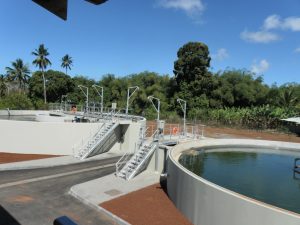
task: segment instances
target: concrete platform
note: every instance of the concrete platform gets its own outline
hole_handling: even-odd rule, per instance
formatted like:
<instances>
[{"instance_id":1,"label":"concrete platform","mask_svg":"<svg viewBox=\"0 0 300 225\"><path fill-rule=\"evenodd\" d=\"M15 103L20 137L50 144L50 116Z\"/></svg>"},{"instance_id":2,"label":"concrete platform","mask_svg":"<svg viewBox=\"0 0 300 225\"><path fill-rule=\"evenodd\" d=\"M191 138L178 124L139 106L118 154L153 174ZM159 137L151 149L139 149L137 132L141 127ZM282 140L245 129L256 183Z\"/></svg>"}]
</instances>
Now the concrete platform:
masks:
<instances>
[{"instance_id":1,"label":"concrete platform","mask_svg":"<svg viewBox=\"0 0 300 225\"><path fill-rule=\"evenodd\" d=\"M105 213L109 216L118 224L128 224L127 222L116 216L98 205L102 203L140 189L154 184L159 183L160 177L160 173L145 171L133 179L128 181L121 178L117 177L113 174L97 179L87 182L73 186L70 190L69 194L70 194L84 203L88 205L101 212Z\"/></svg>"}]
</instances>

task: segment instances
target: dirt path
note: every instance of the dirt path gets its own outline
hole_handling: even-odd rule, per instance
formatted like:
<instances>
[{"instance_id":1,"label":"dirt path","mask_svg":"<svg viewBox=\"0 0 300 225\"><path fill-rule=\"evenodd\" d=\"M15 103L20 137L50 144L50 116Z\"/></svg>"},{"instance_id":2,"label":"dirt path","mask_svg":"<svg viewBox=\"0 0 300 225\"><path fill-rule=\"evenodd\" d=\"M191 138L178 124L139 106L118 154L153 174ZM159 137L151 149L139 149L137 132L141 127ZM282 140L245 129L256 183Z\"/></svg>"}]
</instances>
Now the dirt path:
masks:
<instances>
[{"instance_id":1,"label":"dirt path","mask_svg":"<svg viewBox=\"0 0 300 225\"><path fill-rule=\"evenodd\" d=\"M24 154L10 153L0 152L0 164L15 162L25 161L32 160L47 158L58 157L60 156L52 155L48 155L30 154Z\"/></svg>"},{"instance_id":2,"label":"dirt path","mask_svg":"<svg viewBox=\"0 0 300 225\"><path fill-rule=\"evenodd\" d=\"M134 225L191 225L191 223L178 211L174 205L168 198L164 191L159 184L157 184L139 190L120 197L116 199L106 202L102 203L100 206L108 210L119 217L130 223Z\"/></svg>"},{"instance_id":3,"label":"dirt path","mask_svg":"<svg viewBox=\"0 0 300 225\"><path fill-rule=\"evenodd\" d=\"M277 141L294 142L300 143L300 137L293 134L285 134L276 132L266 131L257 131L253 130L241 129L222 127L204 126L204 131L203 133L205 137L218 138L241 138L260 139ZM178 132L176 133L182 132L182 127L178 124L170 124L165 124L165 129L164 133L168 135L174 131ZM156 128L156 121L148 121L147 124L149 134L154 132ZM187 125L186 132L192 133L193 129L192 126ZM199 133L201 133L201 126L198 126L197 131Z\"/></svg>"}]
</instances>

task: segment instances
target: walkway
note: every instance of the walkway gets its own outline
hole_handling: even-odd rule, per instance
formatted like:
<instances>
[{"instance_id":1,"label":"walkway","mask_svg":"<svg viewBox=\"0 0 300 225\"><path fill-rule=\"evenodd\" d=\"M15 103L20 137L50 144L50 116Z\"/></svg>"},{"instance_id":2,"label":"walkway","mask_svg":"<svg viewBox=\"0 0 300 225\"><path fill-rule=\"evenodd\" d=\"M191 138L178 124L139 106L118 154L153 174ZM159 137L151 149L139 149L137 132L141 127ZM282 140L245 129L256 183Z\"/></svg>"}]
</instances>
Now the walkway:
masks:
<instances>
[{"instance_id":1,"label":"walkway","mask_svg":"<svg viewBox=\"0 0 300 225\"><path fill-rule=\"evenodd\" d=\"M0 172L0 217L1 215L0 225L30 225L53 224L54 219L65 214L70 217L79 224L84 225L90 224L94 225L99 224L107 225L114 224L112 220L105 215L83 204L68 194L70 189L73 185L91 180L113 173L115 168L114 164L118 158L107 159L87 162L87 163L74 164L69 166L62 166L50 168L25 170L21 171L4 171ZM3 216L6 210L14 219ZM14 220L19 223L13 223Z\"/></svg>"}]
</instances>

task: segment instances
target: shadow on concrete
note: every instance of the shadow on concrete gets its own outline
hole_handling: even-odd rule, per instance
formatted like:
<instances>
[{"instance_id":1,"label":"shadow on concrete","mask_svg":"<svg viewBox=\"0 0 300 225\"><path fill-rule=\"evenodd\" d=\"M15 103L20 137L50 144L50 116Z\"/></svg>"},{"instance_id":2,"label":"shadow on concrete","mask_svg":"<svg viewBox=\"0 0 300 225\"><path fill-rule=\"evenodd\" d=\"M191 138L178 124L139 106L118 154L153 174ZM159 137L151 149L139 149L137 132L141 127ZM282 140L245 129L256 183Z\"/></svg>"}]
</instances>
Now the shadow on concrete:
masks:
<instances>
[{"instance_id":1,"label":"shadow on concrete","mask_svg":"<svg viewBox=\"0 0 300 225\"><path fill-rule=\"evenodd\" d=\"M167 187L167 178L165 177L160 177L160 185L161 187L160 188L164 191L167 196L168 196Z\"/></svg>"},{"instance_id":2,"label":"shadow on concrete","mask_svg":"<svg viewBox=\"0 0 300 225\"><path fill-rule=\"evenodd\" d=\"M22 225L7 211L6 210L6 209L0 205L0 225Z\"/></svg>"}]
</instances>

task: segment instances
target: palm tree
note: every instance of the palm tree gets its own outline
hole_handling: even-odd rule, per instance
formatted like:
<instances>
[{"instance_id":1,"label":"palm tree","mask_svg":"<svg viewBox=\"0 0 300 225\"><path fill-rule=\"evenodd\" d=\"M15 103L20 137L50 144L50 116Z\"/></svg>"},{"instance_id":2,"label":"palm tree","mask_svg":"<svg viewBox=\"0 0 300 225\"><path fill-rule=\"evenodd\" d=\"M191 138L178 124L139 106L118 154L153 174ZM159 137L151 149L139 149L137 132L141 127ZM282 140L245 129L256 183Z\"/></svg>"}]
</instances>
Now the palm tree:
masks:
<instances>
[{"instance_id":1,"label":"palm tree","mask_svg":"<svg viewBox=\"0 0 300 225\"><path fill-rule=\"evenodd\" d=\"M0 97L3 97L6 93L6 92L8 93L7 78L5 75L0 75Z\"/></svg>"},{"instance_id":2,"label":"palm tree","mask_svg":"<svg viewBox=\"0 0 300 225\"><path fill-rule=\"evenodd\" d=\"M6 67L7 75L9 80L18 82L19 86L19 90L25 90L25 87L28 82L28 80L30 72L28 65L25 65L22 60L23 59L16 59L16 61L14 62L12 62L12 67Z\"/></svg>"},{"instance_id":3,"label":"palm tree","mask_svg":"<svg viewBox=\"0 0 300 225\"><path fill-rule=\"evenodd\" d=\"M69 68L70 71L71 70L71 66L73 66L73 62L72 57L67 54L61 59L62 62L61 67L66 69L66 75Z\"/></svg>"},{"instance_id":4,"label":"palm tree","mask_svg":"<svg viewBox=\"0 0 300 225\"><path fill-rule=\"evenodd\" d=\"M298 100L298 99L295 95L294 90L290 88L286 88L282 90L281 91L279 97L279 101L281 105L285 107L289 107L295 104Z\"/></svg>"},{"instance_id":5,"label":"palm tree","mask_svg":"<svg viewBox=\"0 0 300 225\"><path fill-rule=\"evenodd\" d=\"M36 59L32 62L37 68L38 66L40 70L41 68L43 78L44 96L44 100L45 104L47 103L46 90L46 82L44 72L49 64L50 66L51 64L51 63L49 59L46 57L49 55L48 48L47 50L44 46L44 44L41 44L37 50L36 48L34 52L32 52L32 55L36 56Z\"/></svg>"}]
</instances>

